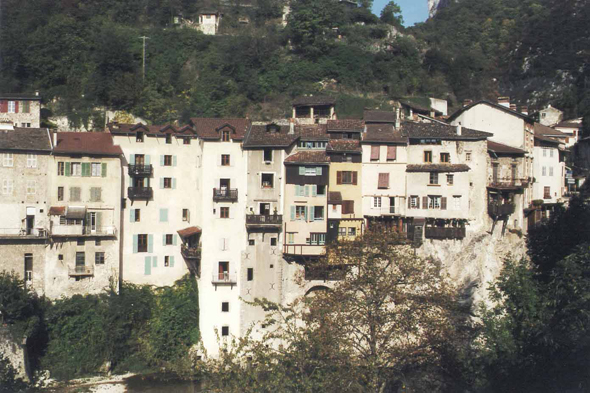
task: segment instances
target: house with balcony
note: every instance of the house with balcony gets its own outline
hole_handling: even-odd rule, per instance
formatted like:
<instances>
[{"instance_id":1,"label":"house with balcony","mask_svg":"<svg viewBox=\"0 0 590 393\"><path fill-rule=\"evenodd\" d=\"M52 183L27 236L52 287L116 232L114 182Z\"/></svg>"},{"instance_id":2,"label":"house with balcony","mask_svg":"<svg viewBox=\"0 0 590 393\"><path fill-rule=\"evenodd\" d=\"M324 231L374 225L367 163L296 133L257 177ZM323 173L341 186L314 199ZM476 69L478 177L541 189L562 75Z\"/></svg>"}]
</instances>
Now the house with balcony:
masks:
<instances>
[{"instance_id":1,"label":"house with balcony","mask_svg":"<svg viewBox=\"0 0 590 393\"><path fill-rule=\"evenodd\" d=\"M581 138L581 134L583 126L583 118L577 118L561 121L553 126L554 129L560 132L565 135L565 144L566 148L570 148L574 146Z\"/></svg>"},{"instance_id":2,"label":"house with balcony","mask_svg":"<svg viewBox=\"0 0 590 393\"><path fill-rule=\"evenodd\" d=\"M34 94L16 94L0 93L0 123L7 123L15 127L26 128L40 128L40 120L41 98L37 92Z\"/></svg>"},{"instance_id":3,"label":"house with balcony","mask_svg":"<svg viewBox=\"0 0 590 393\"><path fill-rule=\"evenodd\" d=\"M54 145L48 171L50 177L49 200L51 206L48 212L50 244L47 250L45 280L52 283L46 287L46 295L51 298L59 298L65 293L72 294L98 293L119 281L121 264L120 245L122 183L121 175L121 163L123 152L120 147L114 144L112 135L107 133L90 133L63 132L52 134Z\"/></svg>"},{"instance_id":4,"label":"house with balcony","mask_svg":"<svg viewBox=\"0 0 590 393\"><path fill-rule=\"evenodd\" d=\"M1 251L0 270L14 271L24 280L27 288L35 291L41 295L45 290L45 260L48 237L49 223L47 218L50 177L49 172L49 165L52 143L48 129L37 128L21 128L8 125L0 133L0 215L2 219L0 226L0 247Z\"/></svg>"},{"instance_id":5,"label":"house with balcony","mask_svg":"<svg viewBox=\"0 0 590 393\"><path fill-rule=\"evenodd\" d=\"M202 159L201 148L195 130L189 125L179 127L167 125L124 124L110 123L107 129L115 142L123 151L122 171L123 235L122 253L125 257L121 274L123 280L139 284L146 284L159 286L170 285L188 273L193 261L185 259L182 253L182 243L178 231L195 225L201 227L200 220L199 196L202 191L199 182L199 165Z\"/></svg>"},{"instance_id":6,"label":"house with balcony","mask_svg":"<svg viewBox=\"0 0 590 393\"><path fill-rule=\"evenodd\" d=\"M308 95L295 98L292 104L292 117L296 123L301 125L320 124L326 124L328 120L336 120L335 105L335 99L331 97L318 95L318 96Z\"/></svg>"},{"instance_id":7,"label":"house with balcony","mask_svg":"<svg viewBox=\"0 0 590 393\"><path fill-rule=\"evenodd\" d=\"M362 190L362 212L369 226L376 224L385 225L396 228L401 232L407 232L407 223L405 219L406 207L406 169L408 157L408 136L402 135L401 130L394 127L395 122L392 118L392 122L380 124L368 124L361 143L362 151L362 171L363 175Z\"/></svg>"},{"instance_id":8,"label":"house with balcony","mask_svg":"<svg viewBox=\"0 0 590 393\"><path fill-rule=\"evenodd\" d=\"M481 230L485 223L486 201L487 139L491 134L458 126L451 126L441 122L425 123L405 122L402 126L402 134L408 137L406 176L406 216L408 223L408 236L419 243L423 229L423 238L433 240L462 239L466 236L468 224L471 232Z\"/></svg>"}]
</instances>

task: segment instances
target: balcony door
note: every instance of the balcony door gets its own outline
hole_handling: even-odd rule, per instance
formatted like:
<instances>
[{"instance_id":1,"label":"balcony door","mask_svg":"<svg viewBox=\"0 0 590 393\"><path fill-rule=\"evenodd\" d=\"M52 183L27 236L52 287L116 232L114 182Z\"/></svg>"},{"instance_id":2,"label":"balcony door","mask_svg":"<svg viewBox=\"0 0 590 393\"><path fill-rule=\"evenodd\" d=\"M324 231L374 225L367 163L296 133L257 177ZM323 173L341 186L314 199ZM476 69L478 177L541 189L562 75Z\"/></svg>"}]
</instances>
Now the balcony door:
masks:
<instances>
[{"instance_id":1,"label":"balcony door","mask_svg":"<svg viewBox=\"0 0 590 393\"><path fill-rule=\"evenodd\" d=\"M138 188L144 188L145 186L145 178L141 178L138 177L134 178L133 179L133 187Z\"/></svg>"},{"instance_id":2,"label":"balcony door","mask_svg":"<svg viewBox=\"0 0 590 393\"><path fill-rule=\"evenodd\" d=\"M139 154L135 155L135 164L139 166L141 166L145 165L145 156L142 154Z\"/></svg>"},{"instance_id":3,"label":"balcony door","mask_svg":"<svg viewBox=\"0 0 590 393\"><path fill-rule=\"evenodd\" d=\"M260 203L259 206L259 214L262 215L267 216L271 214L271 210L270 203Z\"/></svg>"},{"instance_id":4,"label":"balcony door","mask_svg":"<svg viewBox=\"0 0 590 393\"><path fill-rule=\"evenodd\" d=\"M26 234L29 235L33 234L33 231L35 223L35 215L36 209L33 207L27 207L26 212L26 218L25 222L26 228Z\"/></svg>"},{"instance_id":5,"label":"balcony door","mask_svg":"<svg viewBox=\"0 0 590 393\"><path fill-rule=\"evenodd\" d=\"M218 276L219 280L229 280L229 264L228 260L223 262L219 262L218 272Z\"/></svg>"},{"instance_id":6,"label":"balcony door","mask_svg":"<svg viewBox=\"0 0 590 393\"><path fill-rule=\"evenodd\" d=\"M220 189L223 191L229 190L230 188L230 179L220 179Z\"/></svg>"},{"instance_id":7,"label":"balcony door","mask_svg":"<svg viewBox=\"0 0 590 393\"><path fill-rule=\"evenodd\" d=\"M90 229L92 233L95 233L97 229L97 213L95 212L90 212L89 215L89 223Z\"/></svg>"}]
</instances>

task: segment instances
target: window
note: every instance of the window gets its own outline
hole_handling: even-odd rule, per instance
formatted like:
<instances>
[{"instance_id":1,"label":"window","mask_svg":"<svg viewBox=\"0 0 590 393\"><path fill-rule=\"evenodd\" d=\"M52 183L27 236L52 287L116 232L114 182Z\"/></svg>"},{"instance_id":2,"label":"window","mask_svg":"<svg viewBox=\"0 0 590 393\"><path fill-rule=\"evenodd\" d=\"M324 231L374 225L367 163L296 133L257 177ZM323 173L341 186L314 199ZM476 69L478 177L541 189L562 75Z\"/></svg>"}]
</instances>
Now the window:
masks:
<instances>
[{"instance_id":1,"label":"window","mask_svg":"<svg viewBox=\"0 0 590 393\"><path fill-rule=\"evenodd\" d=\"M441 207L441 196L429 196L428 199L428 209L440 209Z\"/></svg>"},{"instance_id":2,"label":"window","mask_svg":"<svg viewBox=\"0 0 590 393\"><path fill-rule=\"evenodd\" d=\"M148 235L146 234L141 234L137 235L138 246L137 248L138 252L148 252Z\"/></svg>"},{"instance_id":3,"label":"window","mask_svg":"<svg viewBox=\"0 0 590 393\"><path fill-rule=\"evenodd\" d=\"M229 207L221 207L220 210L220 218L229 218Z\"/></svg>"},{"instance_id":4,"label":"window","mask_svg":"<svg viewBox=\"0 0 590 393\"><path fill-rule=\"evenodd\" d=\"M84 238L78 238L77 241L77 246L83 246L85 245L85 241Z\"/></svg>"},{"instance_id":5,"label":"window","mask_svg":"<svg viewBox=\"0 0 590 393\"><path fill-rule=\"evenodd\" d=\"M25 271L25 281L32 281L33 271L33 254L29 253L25 254L24 253Z\"/></svg>"},{"instance_id":6,"label":"window","mask_svg":"<svg viewBox=\"0 0 590 393\"><path fill-rule=\"evenodd\" d=\"M229 312L229 302L222 302L222 304L221 311L224 312Z\"/></svg>"},{"instance_id":7,"label":"window","mask_svg":"<svg viewBox=\"0 0 590 393\"><path fill-rule=\"evenodd\" d=\"M314 221L320 221L324 219L324 207L322 206L315 206L314 211L314 215L313 217Z\"/></svg>"},{"instance_id":8,"label":"window","mask_svg":"<svg viewBox=\"0 0 590 393\"><path fill-rule=\"evenodd\" d=\"M172 144L172 135L168 133L168 134L165 135L165 143L168 144Z\"/></svg>"},{"instance_id":9,"label":"window","mask_svg":"<svg viewBox=\"0 0 590 393\"><path fill-rule=\"evenodd\" d=\"M16 113L16 102L14 101L8 101L8 113Z\"/></svg>"},{"instance_id":10,"label":"window","mask_svg":"<svg viewBox=\"0 0 590 393\"><path fill-rule=\"evenodd\" d=\"M182 220L185 221L189 221L189 209L182 209Z\"/></svg>"},{"instance_id":11,"label":"window","mask_svg":"<svg viewBox=\"0 0 590 393\"><path fill-rule=\"evenodd\" d=\"M225 251L229 250L229 238L220 238L220 243L219 243L221 252L222 251Z\"/></svg>"},{"instance_id":12,"label":"window","mask_svg":"<svg viewBox=\"0 0 590 393\"><path fill-rule=\"evenodd\" d=\"M229 142L230 140L230 131L226 130L222 131L222 141L225 142Z\"/></svg>"},{"instance_id":13,"label":"window","mask_svg":"<svg viewBox=\"0 0 590 393\"><path fill-rule=\"evenodd\" d=\"M221 334L224 338L225 336L229 336L229 327L227 326L223 326L222 325Z\"/></svg>"},{"instance_id":14,"label":"window","mask_svg":"<svg viewBox=\"0 0 590 393\"><path fill-rule=\"evenodd\" d=\"M553 157L554 155L554 150L552 149L549 150L550 154L550 157Z\"/></svg>"},{"instance_id":15,"label":"window","mask_svg":"<svg viewBox=\"0 0 590 393\"><path fill-rule=\"evenodd\" d=\"M424 151L424 162L427 163L432 163L432 151Z\"/></svg>"},{"instance_id":16,"label":"window","mask_svg":"<svg viewBox=\"0 0 590 393\"><path fill-rule=\"evenodd\" d=\"M387 161L395 161L397 158L397 146L388 146L387 149Z\"/></svg>"},{"instance_id":17,"label":"window","mask_svg":"<svg viewBox=\"0 0 590 393\"><path fill-rule=\"evenodd\" d=\"M288 244L294 244L294 239L295 233L287 233L287 240Z\"/></svg>"},{"instance_id":18,"label":"window","mask_svg":"<svg viewBox=\"0 0 590 393\"><path fill-rule=\"evenodd\" d=\"M163 188L166 189L171 189L172 187L172 178L163 178Z\"/></svg>"},{"instance_id":19,"label":"window","mask_svg":"<svg viewBox=\"0 0 590 393\"><path fill-rule=\"evenodd\" d=\"M410 209L418 209L420 208L419 201L419 197L417 196L410 196L409 201L409 205Z\"/></svg>"},{"instance_id":20,"label":"window","mask_svg":"<svg viewBox=\"0 0 590 393\"><path fill-rule=\"evenodd\" d=\"M166 234L165 237L165 245L173 245L173 234Z\"/></svg>"},{"instance_id":21,"label":"window","mask_svg":"<svg viewBox=\"0 0 590 393\"><path fill-rule=\"evenodd\" d=\"M443 163L450 163L450 154L448 153L440 153L440 162Z\"/></svg>"},{"instance_id":22,"label":"window","mask_svg":"<svg viewBox=\"0 0 590 393\"><path fill-rule=\"evenodd\" d=\"M550 188L549 186L545 186L544 189L544 199L551 199L551 195Z\"/></svg>"},{"instance_id":23,"label":"window","mask_svg":"<svg viewBox=\"0 0 590 393\"><path fill-rule=\"evenodd\" d=\"M186 145L190 145L191 143L191 141L189 137L185 137L184 139L183 137L183 144Z\"/></svg>"},{"instance_id":24,"label":"window","mask_svg":"<svg viewBox=\"0 0 590 393\"><path fill-rule=\"evenodd\" d=\"M221 165L224 166L230 166L230 155L228 154L222 154L221 157Z\"/></svg>"},{"instance_id":25,"label":"window","mask_svg":"<svg viewBox=\"0 0 590 393\"><path fill-rule=\"evenodd\" d=\"M447 184L449 185L453 185L454 183L454 175L452 174L448 174L446 175L447 179Z\"/></svg>"},{"instance_id":26,"label":"window","mask_svg":"<svg viewBox=\"0 0 590 393\"><path fill-rule=\"evenodd\" d=\"M381 208L382 204L382 202L381 197L373 197L373 208Z\"/></svg>"},{"instance_id":27,"label":"window","mask_svg":"<svg viewBox=\"0 0 590 393\"><path fill-rule=\"evenodd\" d=\"M72 176L81 176L81 163L77 162L78 163L71 163L71 170Z\"/></svg>"},{"instance_id":28,"label":"window","mask_svg":"<svg viewBox=\"0 0 590 393\"><path fill-rule=\"evenodd\" d=\"M348 233L349 236L356 236L356 228L354 227L350 227Z\"/></svg>"},{"instance_id":29,"label":"window","mask_svg":"<svg viewBox=\"0 0 590 393\"><path fill-rule=\"evenodd\" d=\"M101 246L101 239L95 239L95 246Z\"/></svg>"},{"instance_id":30,"label":"window","mask_svg":"<svg viewBox=\"0 0 590 393\"><path fill-rule=\"evenodd\" d=\"M26 187L26 191L27 195L32 195L36 194L36 181L34 180L27 180Z\"/></svg>"},{"instance_id":31,"label":"window","mask_svg":"<svg viewBox=\"0 0 590 393\"><path fill-rule=\"evenodd\" d=\"M461 196L453 196L453 204L454 210L461 210Z\"/></svg>"},{"instance_id":32,"label":"window","mask_svg":"<svg viewBox=\"0 0 590 393\"><path fill-rule=\"evenodd\" d=\"M271 237L270 240L270 245L273 246L277 246L277 238L275 237Z\"/></svg>"},{"instance_id":33,"label":"window","mask_svg":"<svg viewBox=\"0 0 590 393\"><path fill-rule=\"evenodd\" d=\"M13 180L8 179L4 179L3 181L2 188L2 193L5 195L12 195L14 186L13 185Z\"/></svg>"},{"instance_id":34,"label":"window","mask_svg":"<svg viewBox=\"0 0 590 393\"><path fill-rule=\"evenodd\" d=\"M306 206L295 206L295 220L306 220L307 214L307 210Z\"/></svg>"},{"instance_id":35,"label":"window","mask_svg":"<svg viewBox=\"0 0 590 393\"><path fill-rule=\"evenodd\" d=\"M21 104L22 105L21 108L22 113L30 113L30 101L22 101ZM30 125L27 126L30 127Z\"/></svg>"},{"instance_id":36,"label":"window","mask_svg":"<svg viewBox=\"0 0 590 393\"><path fill-rule=\"evenodd\" d=\"M140 209L133 209L133 222L140 222L141 215L140 213Z\"/></svg>"},{"instance_id":37,"label":"window","mask_svg":"<svg viewBox=\"0 0 590 393\"><path fill-rule=\"evenodd\" d=\"M249 246L255 246L255 239L249 239L248 242Z\"/></svg>"},{"instance_id":38,"label":"window","mask_svg":"<svg viewBox=\"0 0 590 393\"><path fill-rule=\"evenodd\" d=\"M253 268L248 268L247 271L247 281L253 281Z\"/></svg>"},{"instance_id":39,"label":"window","mask_svg":"<svg viewBox=\"0 0 590 393\"><path fill-rule=\"evenodd\" d=\"M395 205L396 205L395 201L395 197L390 197L389 200L390 205L389 212L391 214L395 214Z\"/></svg>"},{"instance_id":40,"label":"window","mask_svg":"<svg viewBox=\"0 0 590 393\"><path fill-rule=\"evenodd\" d=\"M357 172L355 171L337 171L337 184L349 184L356 185L357 183Z\"/></svg>"},{"instance_id":41,"label":"window","mask_svg":"<svg viewBox=\"0 0 590 393\"><path fill-rule=\"evenodd\" d=\"M37 166L37 155L33 154L27 154L27 160L26 164L27 168L36 168Z\"/></svg>"},{"instance_id":42,"label":"window","mask_svg":"<svg viewBox=\"0 0 590 393\"><path fill-rule=\"evenodd\" d=\"M546 176L546 168L544 165L542 168L542 176Z\"/></svg>"},{"instance_id":43,"label":"window","mask_svg":"<svg viewBox=\"0 0 590 393\"><path fill-rule=\"evenodd\" d=\"M274 174L270 174L264 173L261 176L261 187L263 188L270 189L274 188Z\"/></svg>"},{"instance_id":44,"label":"window","mask_svg":"<svg viewBox=\"0 0 590 393\"><path fill-rule=\"evenodd\" d=\"M553 167L549 167L549 176L553 176Z\"/></svg>"},{"instance_id":45,"label":"window","mask_svg":"<svg viewBox=\"0 0 590 393\"><path fill-rule=\"evenodd\" d=\"M13 167L14 161L13 154L11 153L4 153L3 156L3 166L8 167Z\"/></svg>"},{"instance_id":46,"label":"window","mask_svg":"<svg viewBox=\"0 0 590 393\"><path fill-rule=\"evenodd\" d=\"M385 189L389 188L389 173L379 173L378 180L378 188L381 189Z\"/></svg>"},{"instance_id":47,"label":"window","mask_svg":"<svg viewBox=\"0 0 590 393\"><path fill-rule=\"evenodd\" d=\"M347 232L347 228L345 227L339 227L338 230L338 235L341 236L346 236Z\"/></svg>"},{"instance_id":48,"label":"window","mask_svg":"<svg viewBox=\"0 0 590 393\"><path fill-rule=\"evenodd\" d=\"M354 214L354 201L348 200L342 202L342 214Z\"/></svg>"},{"instance_id":49,"label":"window","mask_svg":"<svg viewBox=\"0 0 590 393\"><path fill-rule=\"evenodd\" d=\"M316 167L305 167L305 176L315 176L319 173L318 172L316 168Z\"/></svg>"},{"instance_id":50,"label":"window","mask_svg":"<svg viewBox=\"0 0 590 393\"><path fill-rule=\"evenodd\" d=\"M326 192L326 186L324 185L317 185L317 195L320 196L325 196Z\"/></svg>"},{"instance_id":51,"label":"window","mask_svg":"<svg viewBox=\"0 0 590 393\"><path fill-rule=\"evenodd\" d=\"M101 163L91 163L91 176L94 177L100 177L102 174L101 165L102 167Z\"/></svg>"},{"instance_id":52,"label":"window","mask_svg":"<svg viewBox=\"0 0 590 393\"><path fill-rule=\"evenodd\" d=\"M95 264L97 265L106 263L105 262L105 253L103 252L96 252L95 255Z\"/></svg>"},{"instance_id":53,"label":"window","mask_svg":"<svg viewBox=\"0 0 590 393\"><path fill-rule=\"evenodd\" d=\"M63 201L64 199L64 187L58 187L57 194L57 200L59 201Z\"/></svg>"},{"instance_id":54,"label":"window","mask_svg":"<svg viewBox=\"0 0 590 393\"><path fill-rule=\"evenodd\" d=\"M57 175L60 176L64 176L65 174L65 166L64 162L58 162L57 167Z\"/></svg>"},{"instance_id":55,"label":"window","mask_svg":"<svg viewBox=\"0 0 590 393\"><path fill-rule=\"evenodd\" d=\"M102 201L101 192L102 194L102 189L99 187L91 187L90 190L90 196L91 194L90 201L93 202L98 202Z\"/></svg>"},{"instance_id":56,"label":"window","mask_svg":"<svg viewBox=\"0 0 590 393\"><path fill-rule=\"evenodd\" d=\"M543 153L543 157L546 157L547 155L547 149L542 149Z\"/></svg>"},{"instance_id":57,"label":"window","mask_svg":"<svg viewBox=\"0 0 590 393\"><path fill-rule=\"evenodd\" d=\"M263 156L263 160L266 162L271 162L273 158L273 153L272 149L264 149Z\"/></svg>"},{"instance_id":58,"label":"window","mask_svg":"<svg viewBox=\"0 0 590 393\"><path fill-rule=\"evenodd\" d=\"M325 238L326 234L324 233L311 233L309 238L307 239L309 245L324 245L325 243Z\"/></svg>"},{"instance_id":59,"label":"window","mask_svg":"<svg viewBox=\"0 0 590 393\"><path fill-rule=\"evenodd\" d=\"M81 199L81 188L79 187L70 187L70 201L75 202L79 202Z\"/></svg>"},{"instance_id":60,"label":"window","mask_svg":"<svg viewBox=\"0 0 590 393\"><path fill-rule=\"evenodd\" d=\"M438 177L438 173L436 172L431 172L430 175L429 180L429 184L432 185L438 185L439 183Z\"/></svg>"},{"instance_id":61,"label":"window","mask_svg":"<svg viewBox=\"0 0 590 393\"><path fill-rule=\"evenodd\" d=\"M380 155L380 146L371 146L371 153L370 160L373 161L379 161Z\"/></svg>"},{"instance_id":62,"label":"window","mask_svg":"<svg viewBox=\"0 0 590 393\"><path fill-rule=\"evenodd\" d=\"M164 259L164 267L169 267L170 265L170 256L165 256Z\"/></svg>"},{"instance_id":63,"label":"window","mask_svg":"<svg viewBox=\"0 0 590 393\"><path fill-rule=\"evenodd\" d=\"M172 155L164 155L163 165L166 166L172 166Z\"/></svg>"},{"instance_id":64,"label":"window","mask_svg":"<svg viewBox=\"0 0 590 393\"><path fill-rule=\"evenodd\" d=\"M140 143L144 142L144 133L142 132L137 132L136 137L136 142L142 142Z\"/></svg>"}]
</instances>

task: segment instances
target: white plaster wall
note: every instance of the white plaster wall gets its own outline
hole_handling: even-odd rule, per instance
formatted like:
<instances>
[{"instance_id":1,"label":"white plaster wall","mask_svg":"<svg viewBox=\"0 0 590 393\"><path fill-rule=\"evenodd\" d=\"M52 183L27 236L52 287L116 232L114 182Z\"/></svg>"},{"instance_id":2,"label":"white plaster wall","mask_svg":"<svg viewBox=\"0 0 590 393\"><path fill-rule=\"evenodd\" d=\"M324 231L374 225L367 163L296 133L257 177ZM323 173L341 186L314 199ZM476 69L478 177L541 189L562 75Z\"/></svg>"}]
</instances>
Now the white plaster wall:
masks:
<instances>
[{"instance_id":1,"label":"white plaster wall","mask_svg":"<svg viewBox=\"0 0 590 393\"><path fill-rule=\"evenodd\" d=\"M535 146L534 151L534 175L535 181L533 184L533 200L540 199L547 203L556 203L558 199L562 198L565 172L564 163L559 163L559 153L558 149L553 147L547 148L539 146ZM551 199L544 199L544 187L550 187L551 195ZM546 167L546 172L543 176L542 168ZM553 168L553 176L550 176L550 168ZM545 157L543 154L544 150L546 153Z\"/></svg>"}]
</instances>

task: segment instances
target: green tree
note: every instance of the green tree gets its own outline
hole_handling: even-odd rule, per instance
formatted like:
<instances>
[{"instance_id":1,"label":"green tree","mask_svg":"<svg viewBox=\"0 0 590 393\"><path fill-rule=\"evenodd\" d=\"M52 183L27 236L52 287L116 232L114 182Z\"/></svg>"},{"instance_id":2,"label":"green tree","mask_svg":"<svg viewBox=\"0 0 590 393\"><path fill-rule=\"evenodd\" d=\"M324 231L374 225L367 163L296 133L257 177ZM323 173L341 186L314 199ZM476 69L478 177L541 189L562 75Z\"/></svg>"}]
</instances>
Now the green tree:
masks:
<instances>
[{"instance_id":1,"label":"green tree","mask_svg":"<svg viewBox=\"0 0 590 393\"><path fill-rule=\"evenodd\" d=\"M401 9L398 4L393 1L389 1L382 10L380 15L380 19L382 22L393 26L400 27L403 25L403 17L401 14Z\"/></svg>"}]
</instances>

